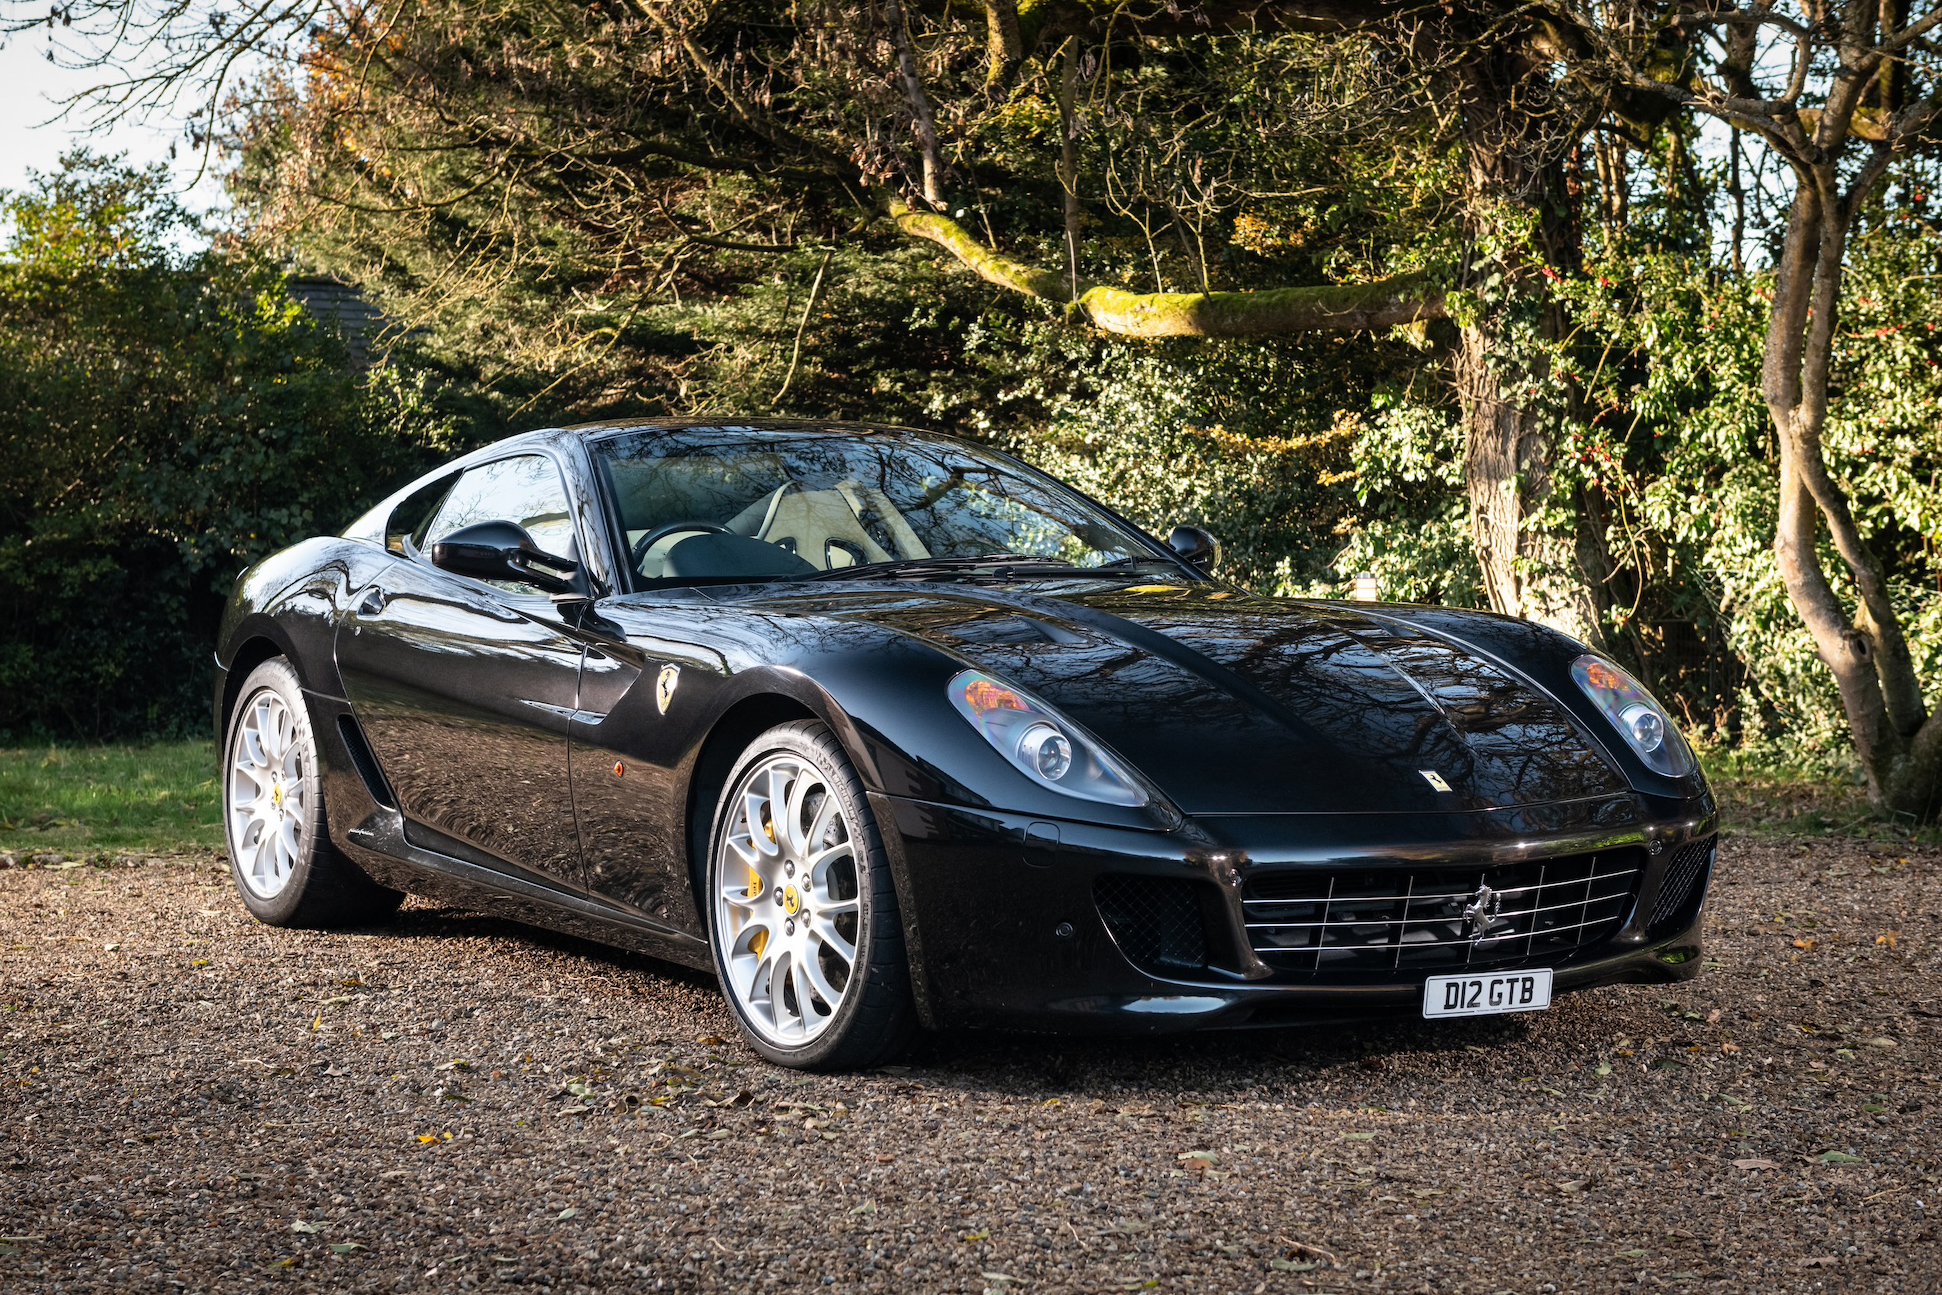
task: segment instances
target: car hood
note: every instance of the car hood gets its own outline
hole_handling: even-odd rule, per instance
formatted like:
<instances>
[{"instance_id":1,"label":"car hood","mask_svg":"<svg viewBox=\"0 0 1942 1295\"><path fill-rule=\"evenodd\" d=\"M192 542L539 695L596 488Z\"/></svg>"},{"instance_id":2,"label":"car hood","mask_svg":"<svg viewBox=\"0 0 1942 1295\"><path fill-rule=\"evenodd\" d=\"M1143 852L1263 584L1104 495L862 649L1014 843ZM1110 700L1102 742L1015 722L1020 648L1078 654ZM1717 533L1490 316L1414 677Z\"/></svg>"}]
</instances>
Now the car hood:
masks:
<instances>
[{"instance_id":1,"label":"car hood","mask_svg":"<svg viewBox=\"0 0 1942 1295\"><path fill-rule=\"evenodd\" d=\"M765 601L794 603L788 610L870 622L919 639L1038 695L1127 758L1188 814L1431 812L1525 806L1622 793L1628 788L1561 706L1522 676L1458 643L1349 605L1262 598L1219 584L1070 582L987 587L958 582L816 591Z\"/></svg>"}]
</instances>

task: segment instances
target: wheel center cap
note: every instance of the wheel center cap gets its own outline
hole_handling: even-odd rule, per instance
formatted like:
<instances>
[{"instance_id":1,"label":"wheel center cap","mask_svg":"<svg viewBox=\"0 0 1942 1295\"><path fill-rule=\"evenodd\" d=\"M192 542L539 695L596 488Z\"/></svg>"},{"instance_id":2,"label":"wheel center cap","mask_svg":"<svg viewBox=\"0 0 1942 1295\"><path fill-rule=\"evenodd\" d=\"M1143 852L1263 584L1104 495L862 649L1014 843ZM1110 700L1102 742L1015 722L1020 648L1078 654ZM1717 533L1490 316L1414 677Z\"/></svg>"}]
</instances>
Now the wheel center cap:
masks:
<instances>
[{"instance_id":1,"label":"wheel center cap","mask_svg":"<svg viewBox=\"0 0 1942 1295\"><path fill-rule=\"evenodd\" d=\"M283 785L279 779L272 783L271 797L273 805L280 809L283 803L284 795Z\"/></svg>"},{"instance_id":2,"label":"wheel center cap","mask_svg":"<svg viewBox=\"0 0 1942 1295\"><path fill-rule=\"evenodd\" d=\"M792 885L787 885L783 891L783 905L786 913L793 917L801 911L802 901L797 889Z\"/></svg>"}]
</instances>

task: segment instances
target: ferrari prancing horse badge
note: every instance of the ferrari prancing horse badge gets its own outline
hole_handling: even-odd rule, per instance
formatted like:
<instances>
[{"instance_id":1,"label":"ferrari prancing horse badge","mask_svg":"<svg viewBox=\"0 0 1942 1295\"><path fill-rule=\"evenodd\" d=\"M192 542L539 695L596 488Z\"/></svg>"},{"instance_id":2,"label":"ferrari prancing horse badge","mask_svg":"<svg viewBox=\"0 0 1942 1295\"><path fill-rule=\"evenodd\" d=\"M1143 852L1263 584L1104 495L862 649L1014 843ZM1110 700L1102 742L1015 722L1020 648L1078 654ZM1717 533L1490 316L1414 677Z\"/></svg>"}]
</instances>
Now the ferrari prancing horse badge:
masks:
<instances>
[{"instance_id":1,"label":"ferrari prancing horse badge","mask_svg":"<svg viewBox=\"0 0 1942 1295\"><path fill-rule=\"evenodd\" d=\"M666 714L678 684L679 668L673 665L666 665L660 671L656 682L655 697L659 713Z\"/></svg>"}]
</instances>

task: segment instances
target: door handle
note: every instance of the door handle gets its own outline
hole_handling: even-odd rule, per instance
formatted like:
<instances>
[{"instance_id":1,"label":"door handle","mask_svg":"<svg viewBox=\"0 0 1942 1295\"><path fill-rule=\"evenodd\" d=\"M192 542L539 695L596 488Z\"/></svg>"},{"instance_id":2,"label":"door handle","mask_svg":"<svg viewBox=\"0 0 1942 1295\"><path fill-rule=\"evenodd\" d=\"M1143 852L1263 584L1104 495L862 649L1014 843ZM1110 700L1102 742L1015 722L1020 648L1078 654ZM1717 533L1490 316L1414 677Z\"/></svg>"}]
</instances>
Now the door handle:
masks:
<instances>
[{"instance_id":1,"label":"door handle","mask_svg":"<svg viewBox=\"0 0 1942 1295\"><path fill-rule=\"evenodd\" d=\"M373 587L365 595L356 608L356 613L361 617L375 616L383 611L387 601L387 594L382 588Z\"/></svg>"}]
</instances>

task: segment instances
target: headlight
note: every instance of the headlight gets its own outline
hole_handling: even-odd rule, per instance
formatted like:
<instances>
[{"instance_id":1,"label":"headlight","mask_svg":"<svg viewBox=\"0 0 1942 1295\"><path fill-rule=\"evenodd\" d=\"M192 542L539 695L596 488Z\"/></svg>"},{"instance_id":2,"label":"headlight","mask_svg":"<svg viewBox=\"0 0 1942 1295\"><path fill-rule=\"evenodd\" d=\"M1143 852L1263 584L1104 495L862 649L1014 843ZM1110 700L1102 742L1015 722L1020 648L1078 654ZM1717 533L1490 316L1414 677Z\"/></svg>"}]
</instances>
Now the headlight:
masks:
<instances>
[{"instance_id":1,"label":"headlight","mask_svg":"<svg viewBox=\"0 0 1942 1295\"><path fill-rule=\"evenodd\" d=\"M1143 806L1151 799L1139 780L1119 761L1045 704L1024 691L977 671L965 671L953 677L946 689L952 703L979 732L1020 771L1047 788L1083 799L1126 806Z\"/></svg>"},{"instance_id":2,"label":"headlight","mask_svg":"<svg viewBox=\"0 0 1942 1295\"><path fill-rule=\"evenodd\" d=\"M1639 682L1616 664L1596 654L1586 654L1573 661L1572 674L1578 685L1612 723L1629 746L1653 770L1671 776L1690 774L1697 764L1689 748L1664 711Z\"/></svg>"}]
</instances>

